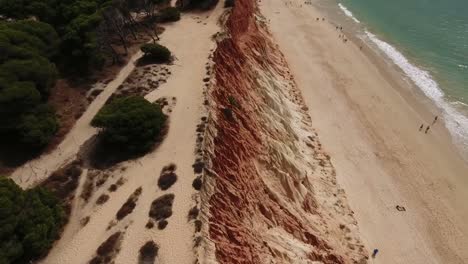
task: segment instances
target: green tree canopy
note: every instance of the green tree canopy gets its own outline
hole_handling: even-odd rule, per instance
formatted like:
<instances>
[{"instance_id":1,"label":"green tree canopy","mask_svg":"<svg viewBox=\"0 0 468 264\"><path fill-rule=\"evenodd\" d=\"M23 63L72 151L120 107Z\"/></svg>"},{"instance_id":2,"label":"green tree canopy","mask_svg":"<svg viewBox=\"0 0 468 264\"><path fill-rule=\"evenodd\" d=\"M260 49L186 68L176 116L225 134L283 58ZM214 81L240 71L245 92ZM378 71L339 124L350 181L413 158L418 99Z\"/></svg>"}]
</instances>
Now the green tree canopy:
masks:
<instances>
[{"instance_id":1,"label":"green tree canopy","mask_svg":"<svg viewBox=\"0 0 468 264\"><path fill-rule=\"evenodd\" d=\"M32 20L0 23L0 120L0 133L3 138L35 148L44 147L58 130L58 124L52 109L43 104L54 84L58 75L55 65L49 59L55 56L59 45L58 35L50 25Z\"/></svg>"},{"instance_id":2,"label":"green tree canopy","mask_svg":"<svg viewBox=\"0 0 468 264\"><path fill-rule=\"evenodd\" d=\"M102 108L92 121L92 126L103 128L102 138L107 142L122 149L126 149L130 152L141 152L148 151L154 144L164 125L166 118L158 104L152 104L142 97L136 96L130 96L116 99Z\"/></svg>"},{"instance_id":3,"label":"green tree canopy","mask_svg":"<svg viewBox=\"0 0 468 264\"><path fill-rule=\"evenodd\" d=\"M20 138L20 142L33 148L40 148L46 146L58 130L59 125L53 111L49 106L45 105L40 105L35 108L33 112L26 114L21 117L20 122L18 126L18 131Z\"/></svg>"},{"instance_id":4,"label":"green tree canopy","mask_svg":"<svg viewBox=\"0 0 468 264\"><path fill-rule=\"evenodd\" d=\"M141 51L143 52L145 57L159 62L166 62L170 60L171 58L171 52L166 47L156 43L146 43L148 44L143 44L141 47Z\"/></svg>"},{"instance_id":5,"label":"green tree canopy","mask_svg":"<svg viewBox=\"0 0 468 264\"><path fill-rule=\"evenodd\" d=\"M0 263L26 263L46 252L57 238L60 230L64 222L64 212L58 200L49 192L42 188L35 188L24 191L20 188L10 179L4 177L0 177Z\"/></svg>"}]
</instances>

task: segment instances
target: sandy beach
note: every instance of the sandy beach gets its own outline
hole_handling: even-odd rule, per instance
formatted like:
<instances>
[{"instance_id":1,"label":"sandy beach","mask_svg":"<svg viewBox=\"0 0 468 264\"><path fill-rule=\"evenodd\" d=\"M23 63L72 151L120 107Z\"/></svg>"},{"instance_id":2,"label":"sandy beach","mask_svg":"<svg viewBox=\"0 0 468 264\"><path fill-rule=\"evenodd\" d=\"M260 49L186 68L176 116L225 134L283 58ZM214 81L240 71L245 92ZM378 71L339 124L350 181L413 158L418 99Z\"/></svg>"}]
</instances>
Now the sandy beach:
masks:
<instances>
[{"instance_id":1,"label":"sandy beach","mask_svg":"<svg viewBox=\"0 0 468 264\"><path fill-rule=\"evenodd\" d=\"M278 1L263 1L259 4L261 13L265 16L274 39L285 56L294 77L308 107L313 126L318 132L324 147L330 154L332 162L336 168L338 181L345 190L361 231L361 236L369 251L378 248L379 252L375 259L371 259L371 263L466 263L468 259L468 208L466 204L468 197L468 168L454 146L441 119L426 133L417 131L421 124L430 124L438 112L427 107L429 102L420 98L420 94L380 57L366 47L360 51L360 45L349 40L345 43L339 35L347 32L345 24L343 33L339 31L330 19L311 5L300 1ZM396 205L405 207L406 211L397 211Z\"/></svg>"}]
</instances>

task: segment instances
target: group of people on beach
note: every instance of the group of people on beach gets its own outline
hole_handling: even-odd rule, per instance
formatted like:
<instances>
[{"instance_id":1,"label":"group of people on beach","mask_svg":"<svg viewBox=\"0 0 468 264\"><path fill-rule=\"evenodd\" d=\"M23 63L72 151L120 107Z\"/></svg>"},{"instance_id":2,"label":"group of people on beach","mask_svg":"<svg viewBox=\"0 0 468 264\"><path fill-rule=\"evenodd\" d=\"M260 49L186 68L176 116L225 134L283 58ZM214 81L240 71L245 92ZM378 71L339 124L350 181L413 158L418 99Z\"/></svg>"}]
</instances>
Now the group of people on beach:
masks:
<instances>
[{"instance_id":1,"label":"group of people on beach","mask_svg":"<svg viewBox=\"0 0 468 264\"><path fill-rule=\"evenodd\" d=\"M424 133L427 134L431 127L432 124L433 125L437 122L438 118L438 115L437 117L436 115L431 125L429 125L427 125L427 126ZM424 123L419 127L419 131L423 131L422 130L424 127Z\"/></svg>"}]
</instances>

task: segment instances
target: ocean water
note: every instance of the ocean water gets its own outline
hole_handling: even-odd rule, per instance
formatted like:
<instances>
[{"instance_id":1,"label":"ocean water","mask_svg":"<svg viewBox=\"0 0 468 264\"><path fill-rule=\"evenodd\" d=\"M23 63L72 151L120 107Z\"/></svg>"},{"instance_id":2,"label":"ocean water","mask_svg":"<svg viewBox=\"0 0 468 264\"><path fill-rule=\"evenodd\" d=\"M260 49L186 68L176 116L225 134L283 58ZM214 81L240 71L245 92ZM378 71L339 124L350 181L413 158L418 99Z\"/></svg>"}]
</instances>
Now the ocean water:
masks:
<instances>
[{"instance_id":1,"label":"ocean water","mask_svg":"<svg viewBox=\"0 0 468 264\"><path fill-rule=\"evenodd\" d=\"M468 159L468 0L331 0L322 5L328 9L333 10L346 16L358 31L359 37L377 47L428 97L434 102L439 117L443 117L447 127L452 135L454 142Z\"/></svg>"}]
</instances>

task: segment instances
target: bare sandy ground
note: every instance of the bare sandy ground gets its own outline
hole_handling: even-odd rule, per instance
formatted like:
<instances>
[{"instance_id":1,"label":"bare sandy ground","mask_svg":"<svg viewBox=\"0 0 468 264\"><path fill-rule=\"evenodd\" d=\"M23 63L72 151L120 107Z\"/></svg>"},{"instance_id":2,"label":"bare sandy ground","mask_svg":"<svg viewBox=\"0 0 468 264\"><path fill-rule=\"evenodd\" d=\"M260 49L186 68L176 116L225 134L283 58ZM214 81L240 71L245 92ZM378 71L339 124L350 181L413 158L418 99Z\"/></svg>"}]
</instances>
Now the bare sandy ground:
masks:
<instances>
[{"instance_id":1,"label":"bare sandy ground","mask_svg":"<svg viewBox=\"0 0 468 264\"><path fill-rule=\"evenodd\" d=\"M146 99L152 102L162 97L167 97L172 109L170 116L169 132L160 146L153 152L139 159L122 163L115 170L111 171L109 180L95 191L87 204L79 198L88 170L84 170L77 193L70 221L60 239L42 263L52 264L73 263L89 263L100 244L116 231L120 231L124 234L119 253L115 259L115 263L138 263L138 251L145 242L152 240L160 247L156 263L193 263L195 259L193 248L193 239L194 229L193 224L188 222L188 211L195 205L194 196L197 192L191 187L194 176L192 165L195 159L196 127L199 123L204 111L203 102L203 80L206 76L205 64L209 61L208 57L216 45L211 36L219 30L217 22L223 10L220 3L214 11L197 14L185 14L179 22L165 25L167 30L162 34L160 43L170 48L176 58L170 69L172 73L170 78L156 90L147 95ZM98 131L88 124L108 98L134 69L134 61L142 55L137 53L131 61L94 101L65 139L55 151L25 165L13 173L12 178L24 188L44 179L53 171L74 158L81 145ZM165 193L175 193L172 216L167 219L170 224L163 230L145 228L149 219L148 213L153 200ZM161 191L158 187L157 182L162 168L171 163L176 164L177 181L169 190ZM132 213L119 222L114 221L116 213L129 196L141 186L142 192ZM107 191L110 185L116 182L121 177L125 183L113 193ZM108 194L111 198L102 205L96 205L95 201L102 194ZM90 217L88 223L83 228L80 222L85 217ZM107 229L110 222L114 222L111 228Z\"/></svg>"},{"instance_id":2,"label":"bare sandy ground","mask_svg":"<svg viewBox=\"0 0 468 264\"><path fill-rule=\"evenodd\" d=\"M344 43L338 36L341 32L337 31L331 21L313 7L299 0L290 1L275 0L261 2L260 7L281 50L285 55L294 76L308 106L313 125L317 129L325 150L329 151L337 172L338 181L345 189L351 206L355 211L362 237L370 250L378 247L379 253L372 263L468 263L468 207L466 203L468 199L468 168L455 149L442 122L437 123L428 134L417 131L421 123L431 123L435 115L416 97L420 95L399 77L381 58L376 58L366 47L361 51L358 45L351 42ZM406 212L396 211L396 205L405 206ZM317 17L325 17L326 21L316 21Z\"/></svg>"}]
</instances>

